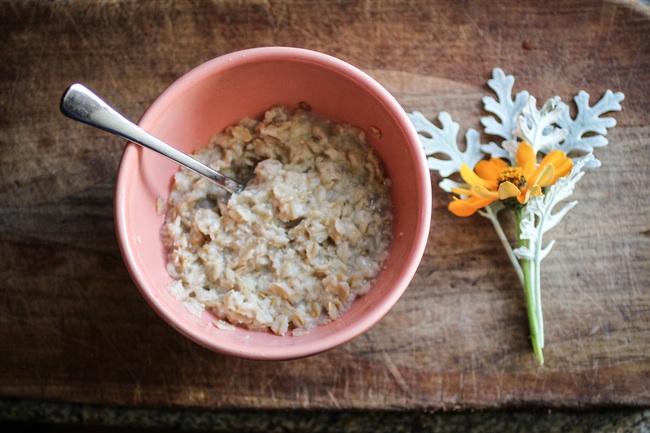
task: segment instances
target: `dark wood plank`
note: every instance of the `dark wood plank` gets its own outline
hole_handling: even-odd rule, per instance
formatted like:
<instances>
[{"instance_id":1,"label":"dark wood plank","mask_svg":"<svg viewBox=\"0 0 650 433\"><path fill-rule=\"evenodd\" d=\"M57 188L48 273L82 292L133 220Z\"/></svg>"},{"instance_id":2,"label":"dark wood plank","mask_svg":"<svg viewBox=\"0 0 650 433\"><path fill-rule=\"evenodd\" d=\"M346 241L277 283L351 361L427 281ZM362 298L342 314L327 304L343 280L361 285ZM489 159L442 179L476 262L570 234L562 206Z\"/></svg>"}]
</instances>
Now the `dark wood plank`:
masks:
<instances>
[{"instance_id":1,"label":"dark wood plank","mask_svg":"<svg viewBox=\"0 0 650 433\"><path fill-rule=\"evenodd\" d=\"M650 197L643 191L650 178L650 10L637 2L576 0L480 2L326 2L100 1L36 2L15 0L0 2L0 253L4 264L0 270L0 396L137 406L223 408L424 408L583 407L650 404ZM545 366L538 366L528 344L523 294L488 222L482 218L458 219L445 210L449 197L435 186L432 228L426 254L411 287L393 310L367 334L333 351L299 361L264 364L216 355L190 342L162 322L141 298L123 265L115 238L112 214L113 184L124 142L64 118L57 112L60 95L71 82L82 81L135 120L159 92L189 69L219 54L264 44L300 46L335 55L368 71L391 91L407 111L420 110L433 120L444 109L465 129L478 127L491 68L500 67L517 78L516 90L527 89L540 100L557 95L569 101L581 88L592 94L592 102L608 89L625 93L622 112L613 114L619 124L608 136L611 145L598 151L603 167L586 175L574 195L581 202L551 234L558 242L545 264L543 275L547 341Z\"/></svg>"}]
</instances>

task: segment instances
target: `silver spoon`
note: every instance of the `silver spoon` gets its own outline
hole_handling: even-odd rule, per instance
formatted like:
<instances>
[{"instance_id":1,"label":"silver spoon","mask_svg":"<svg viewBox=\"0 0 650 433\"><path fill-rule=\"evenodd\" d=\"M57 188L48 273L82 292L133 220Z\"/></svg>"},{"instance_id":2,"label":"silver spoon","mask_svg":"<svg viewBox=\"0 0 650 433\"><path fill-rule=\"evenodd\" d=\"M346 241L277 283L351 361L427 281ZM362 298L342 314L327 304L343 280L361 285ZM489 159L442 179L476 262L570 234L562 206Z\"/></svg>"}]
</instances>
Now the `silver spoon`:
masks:
<instances>
[{"instance_id":1,"label":"silver spoon","mask_svg":"<svg viewBox=\"0 0 650 433\"><path fill-rule=\"evenodd\" d=\"M245 189L243 185L225 176L158 139L124 117L86 87L78 83L70 86L63 94L60 105L61 112L67 117L116 135L157 152L165 156L200 175L205 177L232 194L236 194Z\"/></svg>"}]
</instances>

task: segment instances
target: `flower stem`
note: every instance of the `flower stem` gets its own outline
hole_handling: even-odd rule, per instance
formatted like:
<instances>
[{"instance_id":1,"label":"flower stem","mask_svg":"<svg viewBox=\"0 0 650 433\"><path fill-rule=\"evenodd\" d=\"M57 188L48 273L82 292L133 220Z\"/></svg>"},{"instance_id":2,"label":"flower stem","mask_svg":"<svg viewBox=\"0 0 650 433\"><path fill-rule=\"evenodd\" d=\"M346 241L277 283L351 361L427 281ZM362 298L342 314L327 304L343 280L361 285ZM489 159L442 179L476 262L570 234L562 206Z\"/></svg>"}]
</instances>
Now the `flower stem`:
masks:
<instances>
[{"instance_id":1,"label":"flower stem","mask_svg":"<svg viewBox=\"0 0 650 433\"><path fill-rule=\"evenodd\" d=\"M544 361L542 350L544 346L544 338L540 283L541 281L541 253L538 246L542 243L538 243L533 259L521 259L521 267L523 275L523 284L526 301L529 324L531 335L531 340L534 352L540 364L543 365ZM521 238L521 223L523 216L523 209L515 209L514 211L517 228L518 243L520 247L529 248L529 240Z\"/></svg>"},{"instance_id":2,"label":"flower stem","mask_svg":"<svg viewBox=\"0 0 650 433\"><path fill-rule=\"evenodd\" d=\"M497 216L498 212L504 208L503 205L495 209L492 204L485 208L485 212L481 212L481 215L489 219L491 222L512 264L523 287L524 285L524 277L521 266L513 251L513 250L502 228Z\"/></svg>"}]
</instances>

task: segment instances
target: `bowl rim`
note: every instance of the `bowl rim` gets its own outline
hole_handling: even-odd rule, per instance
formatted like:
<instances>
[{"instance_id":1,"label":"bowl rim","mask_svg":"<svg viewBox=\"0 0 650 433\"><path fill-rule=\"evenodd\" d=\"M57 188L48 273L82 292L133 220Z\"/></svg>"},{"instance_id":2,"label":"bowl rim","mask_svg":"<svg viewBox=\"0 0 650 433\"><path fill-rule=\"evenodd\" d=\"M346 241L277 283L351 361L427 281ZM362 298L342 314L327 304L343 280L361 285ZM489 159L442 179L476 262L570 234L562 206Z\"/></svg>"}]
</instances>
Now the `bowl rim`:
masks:
<instances>
[{"instance_id":1,"label":"bowl rim","mask_svg":"<svg viewBox=\"0 0 650 433\"><path fill-rule=\"evenodd\" d=\"M128 271L140 293L161 318L183 335L202 346L216 352L241 358L259 360L283 360L303 358L335 348L366 332L386 315L407 289L420 264L427 243L430 226L432 200L429 172L423 148L419 146L409 150L420 155L416 164L417 184L423 187L418 196L418 223L415 229L414 241L408 253L407 265L402 270L397 284L352 326L344 328L304 345L276 346L261 347L221 341L207 336L196 329L178 322L162 303L149 289L144 270L138 268L132 237L128 235L128 188L136 170L127 171L122 169L143 150L129 141L124 149L118 170L114 199L115 228L121 253ZM401 128L410 143L419 143L418 135L405 112L393 96L371 76L345 61L327 54L302 48L272 46L245 49L222 55L200 64L179 77L153 100L138 122L139 126L146 130L152 126L154 107L167 105L164 101L173 101L189 87L214 69L235 68L241 65L259 61L280 60L311 62L334 70L345 75L368 90L385 105L387 110Z\"/></svg>"}]
</instances>

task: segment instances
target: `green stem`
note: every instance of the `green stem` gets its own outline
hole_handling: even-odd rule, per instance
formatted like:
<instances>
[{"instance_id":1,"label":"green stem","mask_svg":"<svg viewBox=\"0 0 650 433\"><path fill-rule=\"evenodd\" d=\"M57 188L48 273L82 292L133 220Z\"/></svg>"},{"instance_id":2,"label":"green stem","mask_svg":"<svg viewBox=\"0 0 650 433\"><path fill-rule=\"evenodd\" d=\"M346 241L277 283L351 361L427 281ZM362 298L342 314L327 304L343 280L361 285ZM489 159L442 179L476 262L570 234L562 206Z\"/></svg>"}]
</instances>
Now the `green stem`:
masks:
<instances>
[{"instance_id":1,"label":"green stem","mask_svg":"<svg viewBox=\"0 0 650 433\"><path fill-rule=\"evenodd\" d=\"M523 276L524 290L527 306L527 310L532 343L534 352L541 365L544 361L542 350L544 346L543 318L542 313L540 281L541 283L541 258L540 243L537 243L533 260L525 259L520 259ZM521 238L521 224L523 213L523 209L515 209L514 211L517 228L517 236L519 246L529 248L529 240Z\"/></svg>"}]
</instances>

